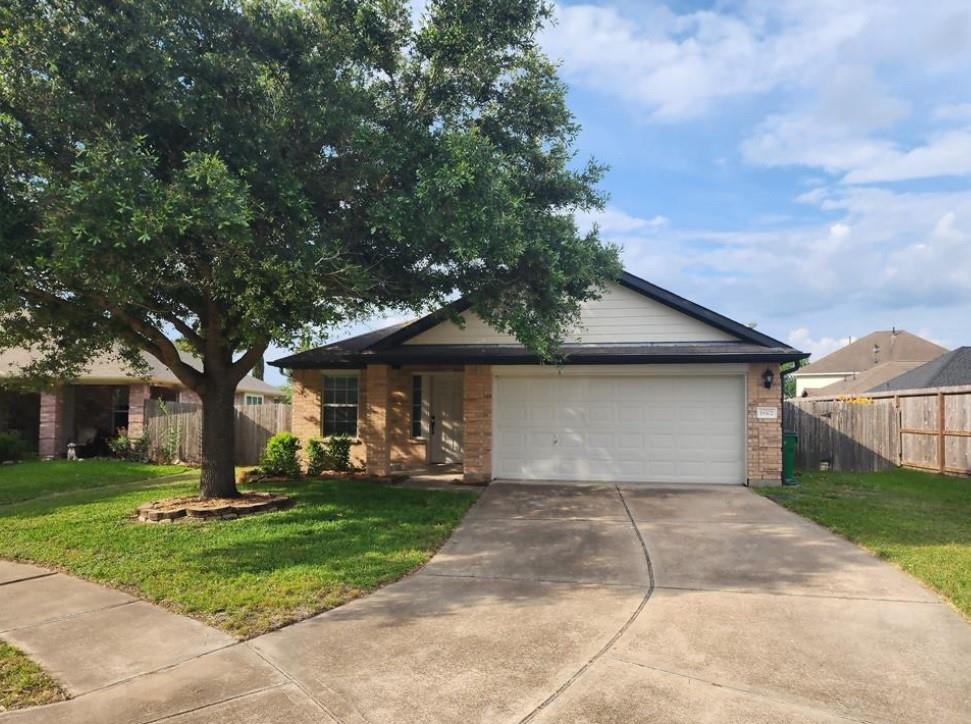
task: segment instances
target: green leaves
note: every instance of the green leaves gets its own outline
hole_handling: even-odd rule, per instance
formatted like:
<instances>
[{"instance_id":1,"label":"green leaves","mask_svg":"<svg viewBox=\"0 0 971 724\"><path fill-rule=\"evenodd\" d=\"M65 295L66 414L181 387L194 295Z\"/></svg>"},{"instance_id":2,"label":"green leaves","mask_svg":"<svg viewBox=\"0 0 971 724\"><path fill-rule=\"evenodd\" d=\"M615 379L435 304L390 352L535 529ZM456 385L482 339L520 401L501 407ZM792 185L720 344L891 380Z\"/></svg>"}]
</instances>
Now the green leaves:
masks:
<instances>
[{"instance_id":1,"label":"green leaves","mask_svg":"<svg viewBox=\"0 0 971 724\"><path fill-rule=\"evenodd\" d=\"M311 2L172 0L101 2L90 0L11 0L0 9L0 251L11 260L10 273L0 284L0 345L57 337L52 354L105 348L114 341L155 351L161 337L188 329L213 342L223 362L253 344L291 343L315 329L392 308L422 310L459 292L473 298L489 321L549 356L578 308L617 267L617 251L576 230L571 213L601 206L599 165L573 163L576 125L565 104L565 89L534 39L550 10L542 0L499 0L487 3L432 1L416 28L405 0L318 0Z\"/></svg>"}]
</instances>

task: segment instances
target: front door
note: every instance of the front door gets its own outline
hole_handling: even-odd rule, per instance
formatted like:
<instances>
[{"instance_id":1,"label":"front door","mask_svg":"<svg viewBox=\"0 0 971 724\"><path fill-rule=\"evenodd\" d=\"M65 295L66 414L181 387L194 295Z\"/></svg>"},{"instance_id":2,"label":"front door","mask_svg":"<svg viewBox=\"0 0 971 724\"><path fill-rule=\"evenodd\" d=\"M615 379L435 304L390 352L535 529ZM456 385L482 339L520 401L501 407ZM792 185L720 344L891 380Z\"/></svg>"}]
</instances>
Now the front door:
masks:
<instances>
[{"instance_id":1,"label":"front door","mask_svg":"<svg viewBox=\"0 0 971 724\"><path fill-rule=\"evenodd\" d=\"M457 463L463 460L462 448L463 444L463 382L460 374L439 375L433 374L430 378L430 444L429 457L431 463Z\"/></svg>"}]
</instances>

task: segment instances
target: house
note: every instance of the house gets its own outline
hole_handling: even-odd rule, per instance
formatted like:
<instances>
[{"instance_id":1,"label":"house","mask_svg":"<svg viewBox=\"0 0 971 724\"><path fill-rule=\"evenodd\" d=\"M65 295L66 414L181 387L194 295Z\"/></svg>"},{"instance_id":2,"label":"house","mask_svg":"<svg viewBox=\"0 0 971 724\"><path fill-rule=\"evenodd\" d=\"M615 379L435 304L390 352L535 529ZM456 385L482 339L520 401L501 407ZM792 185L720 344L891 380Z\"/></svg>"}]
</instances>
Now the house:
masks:
<instances>
[{"instance_id":1,"label":"house","mask_svg":"<svg viewBox=\"0 0 971 724\"><path fill-rule=\"evenodd\" d=\"M853 394L890 380L894 377L937 357L948 350L940 346L906 331L892 329L873 332L830 354L792 373L796 383L796 396L832 396ZM853 383L838 386L834 385L860 376L864 372L868 373L861 386Z\"/></svg>"},{"instance_id":2,"label":"house","mask_svg":"<svg viewBox=\"0 0 971 724\"><path fill-rule=\"evenodd\" d=\"M464 300L422 318L286 357L270 364L293 371L293 430L300 438L346 434L354 438L353 458L377 476L438 463L460 465L466 482L495 479L687 483L780 483L781 466L781 363L809 356L757 331L625 272L599 299L584 303L578 331L565 341L563 366L544 365L512 337L490 328Z\"/></svg>"},{"instance_id":3,"label":"house","mask_svg":"<svg viewBox=\"0 0 971 724\"><path fill-rule=\"evenodd\" d=\"M971 386L971 347L963 346L942 355L920 366L914 368L888 381L871 388L869 392L881 392L957 386Z\"/></svg>"},{"instance_id":4,"label":"house","mask_svg":"<svg viewBox=\"0 0 971 724\"><path fill-rule=\"evenodd\" d=\"M20 370L32 360L30 350L15 348L0 352L0 431L13 431L37 449L41 458L64 457L69 441L81 445L86 455L105 454L106 442L117 434L118 429L125 428L132 437L140 437L144 428L144 402L149 399L177 402L200 403L198 396L183 385L169 369L150 355L142 355L149 369L147 377L138 377L123 363L108 355L95 358L82 375L68 383L43 392L24 392L3 387L3 378L15 378ZM237 387L236 404L259 404L281 400L286 395L282 390L248 375ZM186 353L180 353L184 361L198 368L201 364L198 359Z\"/></svg>"}]
</instances>

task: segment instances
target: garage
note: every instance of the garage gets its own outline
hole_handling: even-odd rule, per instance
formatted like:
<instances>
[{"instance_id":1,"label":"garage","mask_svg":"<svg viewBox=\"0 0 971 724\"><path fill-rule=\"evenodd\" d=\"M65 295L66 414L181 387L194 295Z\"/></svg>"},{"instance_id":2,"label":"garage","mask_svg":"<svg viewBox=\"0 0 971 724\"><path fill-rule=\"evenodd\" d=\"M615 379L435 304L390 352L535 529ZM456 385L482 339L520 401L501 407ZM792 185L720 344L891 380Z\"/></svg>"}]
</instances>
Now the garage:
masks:
<instances>
[{"instance_id":1,"label":"garage","mask_svg":"<svg viewBox=\"0 0 971 724\"><path fill-rule=\"evenodd\" d=\"M743 374L632 374L629 368L620 372L603 370L598 374L498 374L494 382L494 475L498 478L525 480L572 480L626 482L740 484L745 483L745 382Z\"/></svg>"}]
</instances>

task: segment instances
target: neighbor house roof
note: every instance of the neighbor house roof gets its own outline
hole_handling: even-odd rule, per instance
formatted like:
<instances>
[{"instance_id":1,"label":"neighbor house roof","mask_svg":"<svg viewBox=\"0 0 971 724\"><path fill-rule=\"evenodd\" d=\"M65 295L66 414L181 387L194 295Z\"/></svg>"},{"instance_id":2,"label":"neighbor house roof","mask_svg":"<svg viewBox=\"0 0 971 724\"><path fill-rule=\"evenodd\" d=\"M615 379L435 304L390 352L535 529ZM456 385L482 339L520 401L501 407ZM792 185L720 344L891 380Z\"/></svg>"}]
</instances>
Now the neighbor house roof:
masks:
<instances>
[{"instance_id":1,"label":"neighbor house roof","mask_svg":"<svg viewBox=\"0 0 971 724\"><path fill-rule=\"evenodd\" d=\"M162 386L183 386L176 376L162 363L146 352L141 354L149 369L147 379L130 370L125 363L110 355L100 355L92 360L76 382L91 384L131 384L145 378L150 384ZM11 348L0 352L0 378L17 376L20 370L36 358L31 350L23 348ZM274 397L284 397L283 390L247 374L237 387L237 392L261 394ZM194 368L201 370L201 360L191 354L180 352L181 359Z\"/></svg>"},{"instance_id":2,"label":"neighbor house roof","mask_svg":"<svg viewBox=\"0 0 971 724\"><path fill-rule=\"evenodd\" d=\"M566 363L577 364L705 362L786 361L804 359L807 355L753 329L626 272L617 279L618 284L734 336L736 341L704 342L674 342L595 344L566 344L562 347ZM274 366L287 369L318 368L358 368L370 363L407 364L447 363L529 364L540 362L538 356L520 345L494 344L403 344L409 340L471 307L469 300L462 299L415 321L391 326L270 362Z\"/></svg>"},{"instance_id":3,"label":"neighbor house roof","mask_svg":"<svg viewBox=\"0 0 971 724\"><path fill-rule=\"evenodd\" d=\"M833 397L863 394L871 390L874 386L884 383L913 368L920 366L921 362L913 361L892 361L883 363L864 371L853 373L850 377L826 386L808 389L807 396L812 397Z\"/></svg>"},{"instance_id":4,"label":"neighbor house roof","mask_svg":"<svg viewBox=\"0 0 971 724\"><path fill-rule=\"evenodd\" d=\"M861 372L887 362L908 361L925 362L935 358L947 351L945 348L911 333L901 330L881 330L869 334L842 348L794 372L793 376L802 376L814 374Z\"/></svg>"},{"instance_id":5,"label":"neighbor house roof","mask_svg":"<svg viewBox=\"0 0 971 724\"><path fill-rule=\"evenodd\" d=\"M868 391L874 392L967 385L971 385L971 347L963 346L942 355L931 361L903 373L881 384L875 386Z\"/></svg>"}]
</instances>

